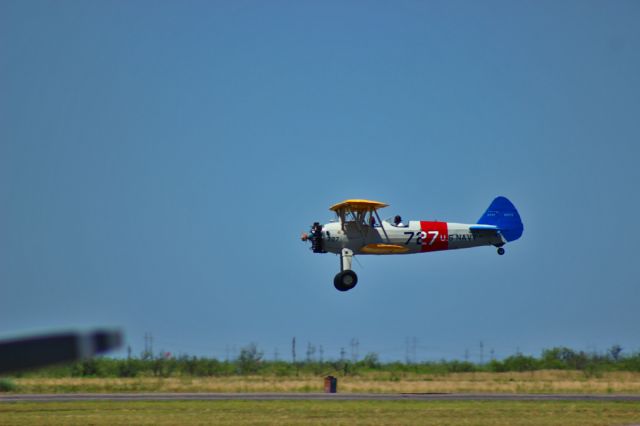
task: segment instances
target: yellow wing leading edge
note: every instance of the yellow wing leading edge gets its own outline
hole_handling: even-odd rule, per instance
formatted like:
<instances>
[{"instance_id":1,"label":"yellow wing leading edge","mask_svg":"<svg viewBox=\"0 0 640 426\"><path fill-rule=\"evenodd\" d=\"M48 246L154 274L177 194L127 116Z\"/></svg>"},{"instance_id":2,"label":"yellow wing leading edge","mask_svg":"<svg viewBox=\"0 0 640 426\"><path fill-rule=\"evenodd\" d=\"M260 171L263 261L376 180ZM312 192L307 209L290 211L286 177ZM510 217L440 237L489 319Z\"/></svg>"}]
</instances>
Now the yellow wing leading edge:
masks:
<instances>
[{"instance_id":1,"label":"yellow wing leading edge","mask_svg":"<svg viewBox=\"0 0 640 426\"><path fill-rule=\"evenodd\" d=\"M353 211L363 211L365 212L378 209L383 208L388 206L388 204L376 201L360 199L349 199L331 206L330 209L331 211L338 212L339 210L346 209Z\"/></svg>"},{"instance_id":2,"label":"yellow wing leading edge","mask_svg":"<svg viewBox=\"0 0 640 426\"><path fill-rule=\"evenodd\" d=\"M366 245L360 249L362 252L370 254L399 254L409 252L409 247L393 244L374 244L376 243Z\"/></svg>"}]
</instances>

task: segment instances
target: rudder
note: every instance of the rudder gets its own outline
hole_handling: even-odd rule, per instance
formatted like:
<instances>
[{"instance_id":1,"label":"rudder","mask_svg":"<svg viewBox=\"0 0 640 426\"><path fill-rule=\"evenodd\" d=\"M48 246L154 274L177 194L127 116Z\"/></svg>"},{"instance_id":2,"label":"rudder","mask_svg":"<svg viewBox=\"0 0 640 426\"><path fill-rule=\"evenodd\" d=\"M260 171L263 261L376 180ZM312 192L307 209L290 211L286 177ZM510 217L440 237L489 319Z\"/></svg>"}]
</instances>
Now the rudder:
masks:
<instances>
[{"instance_id":1,"label":"rudder","mask_svg":"<svg viewBox=\"0 0 640 426\"><path fill-rule=\"evenodd\" d=\"M513 203L503 196L500 196L495 198L477 223L497 226L504 237L507 241L513 241L519 239L523 232L523 225L519 214Z\"/></svg>"}]
</instances>

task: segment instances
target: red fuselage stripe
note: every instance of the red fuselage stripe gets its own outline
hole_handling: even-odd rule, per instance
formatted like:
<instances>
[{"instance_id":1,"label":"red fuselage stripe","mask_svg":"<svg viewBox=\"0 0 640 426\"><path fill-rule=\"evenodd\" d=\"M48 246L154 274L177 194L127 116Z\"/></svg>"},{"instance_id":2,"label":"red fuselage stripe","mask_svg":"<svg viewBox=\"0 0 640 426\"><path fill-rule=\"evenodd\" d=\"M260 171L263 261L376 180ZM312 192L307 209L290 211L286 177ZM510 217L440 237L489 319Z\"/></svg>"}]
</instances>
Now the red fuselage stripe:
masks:
<instances>
[{"instance_id":1,"label":"red fuselage stripe","mask_svg":"<svg viewBox=\"0 0 640 426\"><path fill-rule=\"evenodd\" d=\"M422 241L421 252L426 252L444 250L448 250L448 226L446 222L428 221L421 221L420 224L422 232Z\"/></svg>"}]
</instances>

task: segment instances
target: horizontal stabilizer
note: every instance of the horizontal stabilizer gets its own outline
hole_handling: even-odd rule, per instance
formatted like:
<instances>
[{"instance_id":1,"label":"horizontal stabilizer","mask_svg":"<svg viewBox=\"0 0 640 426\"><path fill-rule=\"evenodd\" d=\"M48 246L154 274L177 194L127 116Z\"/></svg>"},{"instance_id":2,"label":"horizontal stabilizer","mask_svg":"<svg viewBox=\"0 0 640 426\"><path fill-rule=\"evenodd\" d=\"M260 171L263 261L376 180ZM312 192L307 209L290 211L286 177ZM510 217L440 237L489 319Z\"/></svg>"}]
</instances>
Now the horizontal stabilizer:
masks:
<instances>
[{"instance_id":1,"label":"horizontal stabilizer","mask_svg":"<svg viewBox=\"0 0 640 426\"><path fill-rule=\"evenodd\" d=\"M478 237L492 237L497 236L501 238L505 242L505 238L500 235L500 229L496 226L492 225L476 224L478 225L473 225L469 227L472 234Z\"/></svg>"},{"instance_id":2,"label":"horizontal stabilizer","mask_svg":"<svg viewBox=\"0 0 640 426\"><path fill-rule=\"evenodd\" d=\"M477 224L475 225L470 226L470 230L473 231L498 231L499 229L498 227L494 225Z\"/></svg>"}]
</instances>

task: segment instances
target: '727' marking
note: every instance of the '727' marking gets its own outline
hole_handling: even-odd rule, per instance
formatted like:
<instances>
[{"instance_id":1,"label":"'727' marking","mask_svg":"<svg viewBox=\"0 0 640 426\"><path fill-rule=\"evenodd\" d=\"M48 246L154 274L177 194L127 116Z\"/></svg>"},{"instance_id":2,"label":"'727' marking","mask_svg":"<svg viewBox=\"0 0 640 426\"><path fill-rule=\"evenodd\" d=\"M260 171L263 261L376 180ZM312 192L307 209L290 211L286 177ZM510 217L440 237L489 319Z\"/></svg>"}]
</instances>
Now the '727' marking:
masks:
<instances>
[{"instance_id":1,"label":"'727' marking","mask_svg":"<svg viewBox=\"0 0 640 426\"><path fill-rule=\"evenodd\" d=\"M428 239L427 245L429 246L433 245L439 234L439 231L423 231L415 233L413 232L404 232L404 234L409 236L405 243L406 245L410 244L412 239L416 236L416 244L422 245L424 241Z\"/></svg>"}]
</instances>

